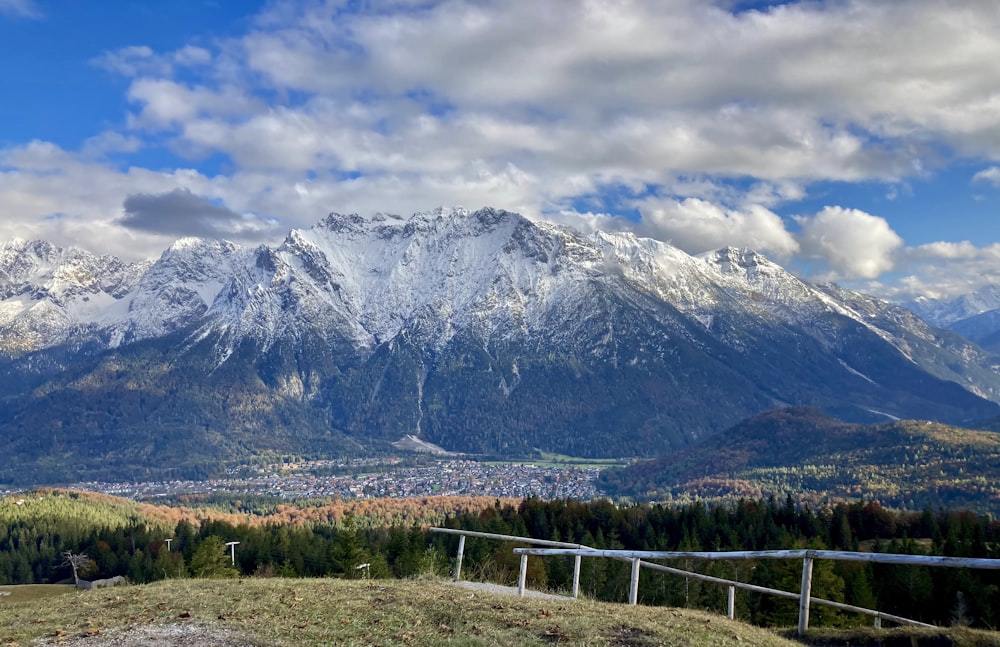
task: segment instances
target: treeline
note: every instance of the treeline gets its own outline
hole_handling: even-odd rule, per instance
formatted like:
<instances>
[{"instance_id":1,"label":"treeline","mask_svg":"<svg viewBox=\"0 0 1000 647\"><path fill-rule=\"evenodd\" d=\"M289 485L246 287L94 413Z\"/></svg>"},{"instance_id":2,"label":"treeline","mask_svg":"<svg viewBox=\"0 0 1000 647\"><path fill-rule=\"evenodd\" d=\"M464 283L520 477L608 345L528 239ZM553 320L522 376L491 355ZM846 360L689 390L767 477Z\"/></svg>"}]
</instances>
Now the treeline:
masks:
<instances>
[{"instance_id":1,"label":"treeline","mask_svg":"<svg viewBox=\"0 0 1000 647\"><path fill-rule=\"evenodd\" d=\"M1000 522L970 513L927 509L920 513L897 513L872 502L858 502L813 510L787 498L780 502L773 499L741 500L723 505L694 504L675 507L652 505L617 506L607 502L549 502L527 499L516 509L502 507L455 519L450 525L459 528L578 543L601 549L713 551L805 548L974 557L1000 559ZM1000 620L1000 571L877 565L819 560L814 565L813 595L940 625L961 623L995 628ZM797 593L801 577L800 560L716 561L685 560L670 566ZM727 593L725 587L650 571L641 576L639 595L641 603L725 610ZM621 601L627 599L631 565L610 560L583 560L580 589L591 597ZM497 573L511 582L517 575L517 564L508 545L470 538L465 547L465 563L470 573L488 575ZM748 592L737 592L737 615L765 626L796 624L797 602ZM572 558L529 559L529 577L550 588L568 590L571 585ZM814 622L831 625L869 624L871 619L823 607L813 610Z\"/></svg>"},{"instance_id":2,"label":"treeline","mask_svg":"<svg viewBox=\"0 0 1000 647\"><path fill-rule=\"evenodd\" d=\"M90 556L95 567L88 579L126 575L134 584L172 577L263 576L312 577L411 577L425 574L444 575L452 568L459 538L431 532L418 524L374 527L360 517L348 515L334 522L246 524L213 519L179 521L172 527L156 527L139 518L122 525L85 528L77 523L60 526L23 518L0 527L0 583L60 582L73 576L61 558L65 551ZM711 506L694 504L678 507L528 499L516 505L496 503L484 509L448 515L441 524L447 527L578 543L596 548L648 550L749 550L809 548L1000 558L1000 522L970 513L926 509L921 513L895 513L873 502L858 502L815 509L769 498ZM940 625L961 624L996 628L1000 619L1000 571L864 564L818 560L814 565L813 595ZM639 593L641 603L725 610L727 592L725 587L662 573L643 571ZM793 592L799 588L802 562L795 560L708 562L681 559L671 566ZM471 538L465 544L463 577L512 584L517 580L518 564L513 543ZM581 593L598 599L625 601L629 592L630 564L603 559L584 559L581 574ZM738 591L737 616L761 625L792 625L797 619L796 601ZM572 583L573 558L529 558L529 586L568 591ZM839 626L869 624L871 619L826 608L813 608L812 623ZM225 542L239 542L231 554Z\"/></svg>"},{"instance_id":3,"label":"treeline","mask_svg":"<svg viewBox=\"0 0 1000 647\"><path fill-rule=\"evenodd\" d=\"M19 522L0 527L0 584L17 584L71 582L74 575L64 556L67 552L88 557L92 562L81 576L85 579L103 579L122 574L133 583L146 583L168 578L229 576L338 577L411 577L422 573L444 575L448 562L443 547L432 547L425 530L418 526L363 529L349 516L337 524L246 526L218 520L204 520L198 525L186 520L167 530L140 522L119 527L55 527L46 521L38 524ZM226 542L239 542L232 554Z\"/></svg>"}]
</instances>

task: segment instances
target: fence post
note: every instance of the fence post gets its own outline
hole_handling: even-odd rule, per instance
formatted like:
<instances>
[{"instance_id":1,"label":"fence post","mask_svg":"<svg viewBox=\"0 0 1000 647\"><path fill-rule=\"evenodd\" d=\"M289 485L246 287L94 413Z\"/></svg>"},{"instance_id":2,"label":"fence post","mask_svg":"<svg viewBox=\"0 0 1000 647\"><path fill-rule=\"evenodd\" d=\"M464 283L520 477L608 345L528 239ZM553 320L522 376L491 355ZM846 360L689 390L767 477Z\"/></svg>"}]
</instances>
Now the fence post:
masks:
<instances>
[{"instance_id":1,"label":"fence post","mask_svg":"<svg viewBox=\"0 0 1000 647\"><path fill-rule=\"evenodd\" d=\"M881 629L882 625L881 621L881 617L876 615L874 621L874 628L879 629Z\"/></svg>"},{"instance_id":2,"label":"fence post","mask_svg":"<svg viewBox=\"0 0 1000 647\"><path fill-rule=\"evenodd\" d=\"M577 599L579 595L580 576L582 556L576 554L574 562L574 567L572 589L572 598Z\"/></svg>"},{"instance_id":3,"label":"fence post","mask_svg":"<svg viewBox=\"0 0 1000 647\"><path fill-rule=\"evenodd\" d=\"M811 591L811 585L813 565L813 558L805 557L803 561L802 579L800 595L798 635L803 636L808 628L809 620L809 610Z\"/></svg>"},{"instance_id":4,"label":"fence post","mask_svg":"<svg viewBox=\"0 0 1000 647\"><path fill-rule=\"evenodd\" d=\"M727 611L727 616L730 620L735 618L735 586L730 585L728 588Z\"/></svg>"},{"instance_id":5,"label":"fence post","mask_svg":"<svg viewBox=\"0 0 1000 647\"><path fill-rule=\"evenodd\" d=\"M524 596L526 580L528 554L522 554L521 557L519 574L518 585L518 594L521 598Z\"/></svg>"},{"instance_id":6,"label":"fence post","mask_svg":"<svg viewBox=\"0 0 1000 647\"><path fill-rule=\"evenodd\" d=\"M637 557L632 557L632 568L630 588L629 599L629 605L637 605L640 566L641 560Z\"/></svg>"},{"instance_id":7,"label":"fence post","mask_svg":"<svg viewBox=\"0 0 1000 647\"><path fill-rule=\"evenodd\" d=\"M461 571L464 553L466 537L465 535L460 535L455 572L454 575L454 580L458 582L461 578Z\"/></svg>"}]
</instances>

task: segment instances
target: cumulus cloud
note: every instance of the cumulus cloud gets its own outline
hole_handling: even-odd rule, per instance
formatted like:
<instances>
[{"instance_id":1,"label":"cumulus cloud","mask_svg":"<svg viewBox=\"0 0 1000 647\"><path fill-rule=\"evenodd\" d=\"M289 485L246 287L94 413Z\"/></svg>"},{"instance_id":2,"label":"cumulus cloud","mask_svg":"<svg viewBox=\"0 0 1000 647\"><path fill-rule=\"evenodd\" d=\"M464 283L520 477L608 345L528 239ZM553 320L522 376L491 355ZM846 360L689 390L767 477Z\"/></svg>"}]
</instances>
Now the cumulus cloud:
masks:
<instances>
[{"instance_id":1,"label":"cumulus cloud","mask_svg":"<svg viewBox=\"0 0 1000 647\"><path fill-rule=\"evenodd\" d=\"M99 158L114 153L130 153L135 152L142 148L142 143L139 138L114 131L106 131L85 140L81 151L84 156Z\"/></svg>"},{"instance_id":2,"label":"cumulus cloud","mask_svg":"<svg viewBox=\"0 0 1000 647\"><path fill-rule=\"evenodd\" d=\"M150 76L155 77L172 77L178 68L197 67L208 65L212 60L212 52L204 47L190 45L186 45L177 50L160 55L147 45L133 45L105 52L91 59L90 63L95 66L126 77Z\"/></svg>"},{"instance_id":3,"label":"cumulus cloud","mask_svg":"<svg viewBox=\"0 0 1000 647\"><path fill-rule=\"evenodd\" d=\"M736 246L747 247L770 253L780 259L787 259L798 250L798 243L786 229L782 220L778 215L760 206L751 206L743 210L726 209L717 204L693 198L681 201L669 200L647 200L640 203L642 222L640 232L669 242L690 253L695 254L726 246Z\"/></svg>"},{"instance_id":4,"label":"cumulus cloud","mask_svg":"<svg viewBox=\"0 0 1000 647\"><path fill-rule=\"evenodd\" d=\"M976 173L972 179L972 183L988 183L997 188L1000 188L1000 167L993 166Z\"/></svg>"},{"instance_id":5,"label":"cumulus cloud","mask_svg":"<svg viewBox=\"0 0 1000 647\"><path fill-rule=\"evenodd\" d=\"M109 71L126 76L133 76L143 73L162 75L170 74L170 67L163 62L150 47L142 45L124 47L117 50L105 52L90 60L91 64Z\"/></svg>"},{"instance_id":6,"label":"cumulus cloud","mask_svg":"<svg viewBox=\"0 0 1000 647\"><path fill-rule=\"evenodd\" d=\"M288 1L271 4L244 36L215 44L217 51L191 46L159 55L140 46L106 54L105 65L135 78L128 97L139 108L128 123L138 128L176 128L175 150L226 154L242 167L314 170L333 167L370 174L420 173L432 184L444 181L469 159L497 167L511 163L537 179L540 192L570 175L598 183L609 177L668 186L684 176L756 177L753 197L723 200L730 207L773 206L800 197L810 180L899 180L933 163L937 142L980 141L994 127L956 114L993 99L1000 46L990 35L1000 20L992 11L951 12L925 0L901 7L806 3L777 6L766 11L735 12L697 0L679 0L668 7L646 0L583 3L557 0L542 5L444 0L438 2L400 3L377 10L326 3ZM197 83L172 80L172 69L183 61L213 68ZM551 208L573 196L552 190L536 197ZM278 104L252 101L259 93L277 94ZM929 39L936 43L935 58L920 55ZM451 196L436 196L423 204L453 203ZM941 60L964 74L944 76Z\"/></svg>"},{"instance_id":7,"label":"cumulus cloud","mask_svg":"<svg viewBox=\"0 0 1000 647\"><path fill-rule=\"evenodd\" d=\"M856 278L872 279L893 269L895 262L894 256L903 246L903 240L891 228L885 219L856 209L828 206L813 216L801 217L797 219L801 229L798 238L803 255L811 259L822 261L829 270L824 277L829 279Z\"/></svg>"},{"instance_id":8,"label":"cumulus cloud","mask_svg":"<svg viewBox=\"0 0 1000 647\"><path fill-rule=\"evenodd\" d=\"M191 236L240 239L258 239L263 234L275 235L276 222L263 220L251 214L240 214L204 197L196 195L187 189L180 188L161 194L133 194L126 197L123 204L124 215L119 222L123 227L147 232L177 236Z\"/></svg>"},{"instance_id":9,"label":"cumulus cloud","mask_svg":"<svg viewBox=\"0 0 1000 647\"><path fill-rule=\"evenodd\" d=\"M914 0L905 3L791 2L743 12L731 0L611 0L511 3L498 0L401 0L386 4L275 0L241 34L160 51L141 44L104 53L91 63L128 80L128 109L119 127L94 135L76 152L38 141L0 151L0 198L7 222L67 236L71 224L91 219L119 237L121 249L145 249L169 235L198 232L269 240L268 223L280 219L284 227L309 226L330 210L406 213L439 205L499 206L585 228L628 229L669 241L693 253L732 244L760 249L779 260L807 258L825 279L872 279L909 263L960 263L962 258L925 258L945 250L906 250L885 219L842 206L799 218L798 227L777 215L808 196L817 182L884 182L891 196L953 159L1000 160L1000 68L1000 14L989 2ZM107 162L150 149L175 156L174 167L159 171ZM1000 167L977 172L972 183L1000 185ZM218 162L216 175L185 168L204 157ZM36 7L25 0L0 0L2 7ZM626 187L625 200L611 188Z\"/></svg>"},{"instance_id":10,"label":"cumulus cloud","mask_svg":"<svg viewBox=\"0 0 1000 647\"><path fill-rule=\"evenodd\" d=\"M50 143L36 141L19 147L0 149L0 203L5 217L0 218L0 239L15 236L30 239L44 239L63 246L73 245L101 253L110 253L129 260L156 257L180 235L205 234L249 242L279 243L287 229L300 224L314 224L318 219L315 215L331 204L338 204L336 196L326 191L315 191L313 196L296 196L292 186L264 176L238 173L227 176L209 177L195 170L183 168L161 171L133 167L123 170L115 165L95 159L88 153L72 153ZM197 196L202 196L248 218L249 222L229 221L228 229L220 220L216 231L191 230L180 232L160 233L150 226L145 229L124 227L122 223L122 203L126 196L138 194L159 195L171 192L180 186L187 187ZM357 205L366 211L373 203ZM251 214L279 214L275 216L255 216ZM280 216L281 224L270 222Z\"/></svg>"},{"instance_id":11,"label":"cumulus cloud","mask_svg":"<svg viewBox=\"0 0 1000 647\"><path fill-rule=\"evenodd\" d=\"M970 293L983 287L1000 285L1000 243L977 246L968 241L952 242L940 241L905 249L899 255L897 268L903 275L891 283L875 286L874 293L900 301L922 296L940 299L950 299Z\"/></svg>"},{"instance_id":12,"label":"cumulus cloud","mask_svg":"<svg viewBox=\"0 0 1000 647\"><path fill-rule=\"evenodd\" d=\"M907 255L911 259L921 261L938 261L969 260L974 259L983 254L984 250L975 246L970 241L950 242L938 241L908 249Z\"/></svg>"},{"instance_id":13,"label":"cumulus cloud","mask_svg":"<svg viewBox=\"0 0 1000 647\"><path fill-rule=\"evenodd\" d=\"M384 96L399 96L417 90L463 109L522 113L536 109L584 129L622 115L653 133L666 132L704 147L718 165L743 142L757 153L779 153L776 174L822 176L834 169L844 177L898 177L930 149L892 146L892 138L944 136L957 146L981 146L986 134L994 147L1000 142L990 114L995 107L996 71L988 63L1000 56L1000 44L991 36L1000 25L998 12L977 3L965 3L962 12L925 0L905 4L797 3L737 15L699 0L679 0L665 9L661 3L636 0L615 3L554 0L544 5L457 1L430 3L422 11L346 14L335 2L298 13L281 4L263 28L248 35L240 45L249 67L279 87L323 94L345 94L365 90ZM925 56L925 42L935 42L935 57ZM757 155L753 161L767 168L770 156ZM781 165L784 156L796 161Z\"/></svg>"},{"instance_id":14,"label":"cumulus cloud","mask_svg":"<svg viewBox=\"0 0 1000 647\"><path fill-rule=\"evenodd\" d=\"M130 120L130 125L136 128L166 129L210 115L219 119L231 119L261 108L261 102L247 95L243 90L230 86L211 88L202 86L192 87L167 79L156 79L143 77L134 81L128 91L128 101L141 105L141 111ZM221 145L214 150L226 150Z\"/></svg>"}]
</instances>

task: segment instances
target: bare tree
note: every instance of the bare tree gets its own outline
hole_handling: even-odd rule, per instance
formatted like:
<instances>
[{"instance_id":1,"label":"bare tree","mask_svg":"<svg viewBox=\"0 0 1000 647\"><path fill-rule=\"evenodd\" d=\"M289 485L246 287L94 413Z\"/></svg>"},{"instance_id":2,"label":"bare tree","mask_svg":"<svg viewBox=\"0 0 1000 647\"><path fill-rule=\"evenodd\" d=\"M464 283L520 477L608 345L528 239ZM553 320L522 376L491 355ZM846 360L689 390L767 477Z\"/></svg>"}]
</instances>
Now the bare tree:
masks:
<instances>
[{"instance_id":1,"label":"bare tree","mask_svg":"<svg viewBox=\"0 0 1000 647\"><path fill-rule=\"evenodd\" d=\"M64 559L59 566L64 566L68 565L72 568L74 577L74 584L79 585L80 575L86 575L94 571L96 567L96 563L87 554L75 554L68 550L61 553Z\"/></svg>"}]
</instances>

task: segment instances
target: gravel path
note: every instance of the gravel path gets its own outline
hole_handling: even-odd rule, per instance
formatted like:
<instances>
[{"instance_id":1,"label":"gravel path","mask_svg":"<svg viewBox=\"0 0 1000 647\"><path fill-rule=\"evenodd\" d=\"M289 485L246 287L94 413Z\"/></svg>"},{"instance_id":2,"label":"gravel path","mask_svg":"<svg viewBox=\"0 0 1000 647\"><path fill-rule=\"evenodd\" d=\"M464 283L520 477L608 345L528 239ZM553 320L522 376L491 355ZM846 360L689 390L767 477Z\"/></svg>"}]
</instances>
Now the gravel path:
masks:
<instances>
[{"instance_id":1,"label":"gravel path","mask_svg":"<svg viewBox=\"0 0 1000 647\"><path fill-rule=\"evenodd\" d=\"M189 647L199 645L215 647L270 647L271 643L264 642L244 636L224 628L200 624L171 624L165 625L138 626L124 630L115 630L92 636L83 636L71 638L57 637L32 643L38 646L57 645L61 647Z\"/></svg>"}]
</instances>

